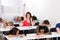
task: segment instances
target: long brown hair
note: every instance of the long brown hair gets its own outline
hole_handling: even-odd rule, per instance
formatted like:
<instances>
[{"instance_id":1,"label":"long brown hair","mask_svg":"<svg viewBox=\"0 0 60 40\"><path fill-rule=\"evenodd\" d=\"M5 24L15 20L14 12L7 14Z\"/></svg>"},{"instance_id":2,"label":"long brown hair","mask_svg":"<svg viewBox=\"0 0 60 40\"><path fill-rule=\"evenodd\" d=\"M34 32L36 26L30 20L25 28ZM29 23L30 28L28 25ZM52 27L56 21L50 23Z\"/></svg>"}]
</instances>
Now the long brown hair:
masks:
<instances>
[{"instance_id":1,"label":"long brown hair","mask_svg":"<svg viewBox=\"0 0 60 40\"><path fill-rule=\"evenodd\" d=\"M31 16L32 16L30 12L28 12L26 13L26 17L27 19L27 14L29 14L31 19Z\"/></svg>"}]
</instances>

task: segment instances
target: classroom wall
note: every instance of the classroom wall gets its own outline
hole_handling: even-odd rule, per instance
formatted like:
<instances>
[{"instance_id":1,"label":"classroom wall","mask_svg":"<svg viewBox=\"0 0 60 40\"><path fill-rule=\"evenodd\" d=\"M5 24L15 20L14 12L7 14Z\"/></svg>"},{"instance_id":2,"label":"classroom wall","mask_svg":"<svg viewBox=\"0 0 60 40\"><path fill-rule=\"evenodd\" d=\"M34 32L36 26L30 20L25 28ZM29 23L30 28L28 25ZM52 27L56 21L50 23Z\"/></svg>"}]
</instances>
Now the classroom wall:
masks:
<instances>
[{"instance_id":1,"label":"classroom wall","mask_svg":"<svg viewBox=\"0 0 60 40\"><path fill-rule=\"evenodd\" d=\"M22 0L1 0L1 6L3 6L3 13L2 17L9 20L13 20L14 16L18 16L22 15L22 10L21 12L22 8L21 6L22 4Z\"/></svg>"},{"instance_id":2,"label":"classroom wall","mask_svg":"<svg viewBox=\"0 0 60 40\"><path fill-rule=\"evenodd\" d=\"M2 11L1 0L0 1L0 17L2 17Z\"/></svg>"}]
</instances>

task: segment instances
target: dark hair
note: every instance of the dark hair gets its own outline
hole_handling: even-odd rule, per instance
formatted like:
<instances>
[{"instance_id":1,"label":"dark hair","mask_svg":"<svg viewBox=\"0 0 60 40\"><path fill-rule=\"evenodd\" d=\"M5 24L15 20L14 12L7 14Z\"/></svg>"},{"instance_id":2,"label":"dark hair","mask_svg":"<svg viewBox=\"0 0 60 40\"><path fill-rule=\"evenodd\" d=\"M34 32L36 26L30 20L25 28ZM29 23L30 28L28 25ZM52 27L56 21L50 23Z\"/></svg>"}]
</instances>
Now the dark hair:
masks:
<instances>
[{"instance_id":1,"label":"dark hair","mask_svg":"<svg viewBox=\"0 0 60 40\"><path fill-rule=\"evenodd\" d=\"M45 20L44 19L43 24L45 24L49 25L51 23L47 20Z\"/></svg>"},{"instance_id":2,"label":"dark hair","mask_svg":"<svg viewBox=\"0 0 60 40\"><path fill-rule=\"evenodd\" d=\"M21 17L21 21L25 20L24 19L24 17Z\"/></svg>"},{"instance_id":3,"label":"dark hair","mask_svg":"<svg viewBox=\"0 0 60 40\"><path fill-rule=\"evenodd\" d=\"M50 32L49 31L49 30L47 26L40 26L42 25L38 26L39 28L39 33L41 29L44 29L44 33Z\"/></svg>"},{"instance_id":4,"label":"dark hair","mask_svg":"<svg viewBox=\"0 0 60 40\"><path fill-rule=\"evenodd\" d=\"M36 16L32 16L32 20L37 20L37 17Z\"/></svg>"},{"instance_id":5,"label":"dark hair","mask_svg":"<svg viewBox=\"0 0 60 40\"><path fill-rule=\"evenodd\" d=\"M14 28L12 28L9 32L9 34L14 35L16 35L16 32L20 29Z\"/></svg>"},{"instance_id":6,"label":"dark hair","mask_svg":"<svg viewBox=\"0 0 60 40\"><path fill-rule=\"evenodd\" d=\"M26 18L28 13L29 14L31 19L31 15L32 16L30 12L27 12L26 14Z\"/></svg>"},{"instance_id":7,"label":"dark hair","mask_svg":"<svg viewBox=\"0 0 60 40\"><path fill-rule=\"evenodd\" d=\"M19 15L16 20L17 22L19 17L20 19L20 17Z\"/></svg>"},{"instance_id":8,"label":"dark hair","mask_svg":"<svg viewBox=\"0 0 60 40\"><path fill-rule=\"evenodd\" d=\"M2 18L0 18L0 22L2 22Z\"/></svg>"}]
</instances>

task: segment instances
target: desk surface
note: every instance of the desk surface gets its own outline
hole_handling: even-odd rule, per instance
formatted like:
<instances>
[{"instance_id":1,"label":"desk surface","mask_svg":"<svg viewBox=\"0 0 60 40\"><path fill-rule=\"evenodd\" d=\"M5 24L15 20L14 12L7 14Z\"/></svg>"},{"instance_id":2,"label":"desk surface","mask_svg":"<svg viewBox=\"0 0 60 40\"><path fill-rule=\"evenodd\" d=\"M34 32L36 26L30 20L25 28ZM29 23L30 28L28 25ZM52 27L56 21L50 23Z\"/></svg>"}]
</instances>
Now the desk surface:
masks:
<instances>
[{"instance_id":1,"label":"desk surface","mask_svg":"<svg viewBox=\"0 0 60 40\"><path fill-rule=\"evenodd\" d=\"M31 26L27 27L15 27L18 28L20 30L25 30L36 29L38 27L36 26ZM0 28L0 31L9 31L11 29L9 28ZM54 28L54 26L52 26L47 28L51 29L49 28Z\"/></svg>"},{"instance_id":2,"label":"desk surface","mask_svg":"<svg viewBox=\"0 0 60 40\"><path fill-rule=\"evenodd\" d=\"M11 29L7 28L0 28L0 31L9 31Z\"/></svg>"},{"instance_id":3,"label":"desk surface","mask_svg":"<svg viewBox=\"0 0 60 40\"><path fill-rule=\"evenodd\" d=\"M20 30L25 30L36 29L38 27L36 26L30 26L28 27L16 27Z\"/></svg>"},{"instance_id":4,"label":"desk surface","mask_svg":"<svg viewBox=\"0 0 60 40\"><path fill-rule=\"evenodd\" d=\"M36 26L31 26L27 27L15 27L18 28L20 30L25 30L36 29L38 27ZM11 29L9 28L0 28L0 31L9 31Z\"/></svg>"},{"instance_id":5,"label":"desk surface","mask_svg":"<svg viewBox=\"0 0 60 40\"><path fill-rule=\"evenodd\" d=\"M29 39L37 39L48 38L59 37L60 37L60 34L55 32L52 32L52 34L44 35L46 34L41 35L31 34L26 34L28 35L24 38Z\"/></svg>"},{"instance_id":6,"label":"desk surface","mask_svg":"<svg viewBox=\"0 0 60 40\"><path fill-rule=\"evenodd\" d=\"M32 39L38 39L49 38L60 37L60 34L56 32L52 32L52 34L46 34L48 35L44 34L40 35L36 35L36 33L32 34L28 34L24 37L21 39L27 39L25 40Z\"/></svg>"}]
</instances>

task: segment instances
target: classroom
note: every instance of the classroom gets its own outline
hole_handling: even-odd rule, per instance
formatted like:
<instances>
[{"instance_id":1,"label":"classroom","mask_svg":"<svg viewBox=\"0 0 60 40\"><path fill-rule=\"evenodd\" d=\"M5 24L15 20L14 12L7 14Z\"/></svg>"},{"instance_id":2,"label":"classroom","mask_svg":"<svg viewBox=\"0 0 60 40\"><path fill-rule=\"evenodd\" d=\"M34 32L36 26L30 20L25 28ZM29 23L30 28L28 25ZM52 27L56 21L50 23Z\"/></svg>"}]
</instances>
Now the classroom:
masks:
<instances>
[{"instance_id":1,"label":"classroom","mask_svg":"<svg viewBox=\"0 0 60 40\"><path fill-rule=\"evenodd\" d=\"M0 0L0 40L60 40L60 10L59 12L60 8L60 0Z\"/></svg>"}]
</instances>

